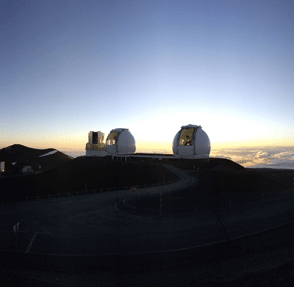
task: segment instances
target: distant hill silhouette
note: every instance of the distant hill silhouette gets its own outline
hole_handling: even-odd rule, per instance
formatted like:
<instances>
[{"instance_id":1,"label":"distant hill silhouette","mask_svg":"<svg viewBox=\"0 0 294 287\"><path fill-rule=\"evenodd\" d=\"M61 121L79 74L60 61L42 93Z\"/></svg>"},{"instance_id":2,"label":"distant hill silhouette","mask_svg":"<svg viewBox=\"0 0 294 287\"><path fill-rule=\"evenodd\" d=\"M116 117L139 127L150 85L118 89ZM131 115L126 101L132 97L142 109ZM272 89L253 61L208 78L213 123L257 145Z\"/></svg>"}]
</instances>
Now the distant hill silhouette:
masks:
<instances>
[{"instance_id":1,"label":"distant hill silhouette","mask_svg":"<svg viewBox=\"0 0 294 287\"><path fill-rule=\"evenodd\" d=\"M47 170L72 160L72 157L69 156L52 148L46 149L38 149L30 148L19 144L15 144L0 150L0 161L5 161L5 167L6 173L18 173L25 166L31 166L34 171L39 171L39 166L41 166L41 171ZM53 154L47 154L51 152Z\"/></svg>"}]
</instances>

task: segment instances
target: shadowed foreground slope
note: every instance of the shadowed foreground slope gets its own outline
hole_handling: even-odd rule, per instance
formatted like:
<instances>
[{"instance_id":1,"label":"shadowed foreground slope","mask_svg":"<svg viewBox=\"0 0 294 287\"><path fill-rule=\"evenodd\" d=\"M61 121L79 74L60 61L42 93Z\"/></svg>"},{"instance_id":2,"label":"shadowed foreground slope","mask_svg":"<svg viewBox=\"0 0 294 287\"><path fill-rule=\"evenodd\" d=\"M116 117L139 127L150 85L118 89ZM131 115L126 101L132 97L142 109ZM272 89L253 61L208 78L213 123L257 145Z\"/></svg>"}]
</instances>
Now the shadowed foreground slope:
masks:
<instances>
[{"instance_id":1,"label":"shadowed foreground slope","mask_svg":"<svg viewBox=\"0 0 294 287\"><path fill-rule=\"evenodd\" d=\"M122 162L112 161L110 157L101 158L97 157L79 157L59 166L40 173L23 176L4 178L0 181L1 192L1 196L4 202L16 199L22 200L27 197L34 196L47 197L48 194L55 195L59 193L76 193L78 190L80 193L85 191L85 189L89 190L105 188L123 188L132 186L159 183L173 180L177 178L174 174L160 165L150 163L138 162Z\"/></svg>"},{"instance_id":2,"label":"shadowed foreground slope","mask_svg":"<svg viewBox=\"0 0 294 287\"><path fill-rule=\"evenodd\" d=\"M291 171L272 171L267 173L256 170L250 170L238 168L229 170L227 166L222 165L223 169L220 169L221 165L212 165L212 170L201 170L195 171L197 165L191 170L189 170L193 163L186 163L184 168L192 175L199 178L199 184L195 187L172 194L163 194L162 201L163 212L174 211L188 211L208 209L222 207L227 207L230 205L241 204L264 199L282 196L292 191L292 181ZM159 198L149 198L135 203L138 208L158 210ZM269 175L273 172L277 174L275 177ZM232 161L227 163L231 166L234 166ZM214 164L218 163L215 160ZM294 171L292 173L294 176Z\"/></svg>"}]
</instances>

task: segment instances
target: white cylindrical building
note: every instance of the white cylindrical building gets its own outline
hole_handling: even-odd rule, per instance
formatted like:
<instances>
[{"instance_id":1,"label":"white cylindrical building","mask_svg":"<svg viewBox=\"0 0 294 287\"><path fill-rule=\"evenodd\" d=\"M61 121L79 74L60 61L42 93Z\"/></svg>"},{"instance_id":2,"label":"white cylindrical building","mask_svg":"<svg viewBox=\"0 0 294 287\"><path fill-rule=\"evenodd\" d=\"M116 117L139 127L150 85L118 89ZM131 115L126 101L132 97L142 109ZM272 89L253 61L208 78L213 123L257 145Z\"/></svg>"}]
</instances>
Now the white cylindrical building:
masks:
<instances>
[{"instance_id":1,"label":"white cylindrical building","mask_svg":"<svg viewBox=\"0 0 294 287\"><path fill-rule=\"evenodd\" d=\"M173 142L173 152L174 156L180 157L191 158L202 158L209 157L210 152L211 148L210 141L206 133L203 131L201 126L188 124L190 125L182 126L180 131L175 135Z\"/></svg>"},{"instance_id":2,"label":"white cylindrical building","mask_svg":"<svg viewBox=\"0 0 294 287\"><path fill-rule=\"evenodd\" d=\"M108 154L134 154L136 150L136 145L135 140L133 136L128 129L122 128L119 128L111 130L106 140L106 150Z\"/></svg>"}]
</instances>

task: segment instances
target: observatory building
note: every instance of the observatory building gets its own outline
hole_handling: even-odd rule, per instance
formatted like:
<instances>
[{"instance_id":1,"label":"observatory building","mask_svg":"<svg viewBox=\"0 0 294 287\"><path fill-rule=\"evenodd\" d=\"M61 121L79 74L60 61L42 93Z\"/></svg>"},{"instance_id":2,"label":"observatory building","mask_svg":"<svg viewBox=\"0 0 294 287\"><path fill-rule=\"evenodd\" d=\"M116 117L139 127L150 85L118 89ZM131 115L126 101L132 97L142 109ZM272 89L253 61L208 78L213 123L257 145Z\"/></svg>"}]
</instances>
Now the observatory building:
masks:
<instances>
[{"instance_id":1,"label":"observatory building","mask_svg":"<svg viewBox=\"0 0 294 287\"><path fill-rule=\"evenodd\" d=\"M173 142L173 153L175 157L194 158L199 158L208 157L211 149L210 141L206 133L203 131L201 126L188 124L190 125L182 126L181 128L175 136Z\"/></svg>"},{"instance_id":2,"label":"observatory building","mask_svg":"<svg viewBox=\"0 0 294 287\"><path fill-rule=\"evenodd\" d=\"M105 148L104 137L104 133L103 133L100 131L97 132L91 131L88 134L88 142L86 145L86 156L95 156L93 155L100 156L106 156L107 154Z\"/></svg>"},{"instance_id":3,"label":"observatory building","mask_svg":"<svg viewBox=\"0 0 294 287\"><path fill-rule=\"evenodd\" d=\"M135 154L136 148L136 143L134 138L129 129L121 128L112 129L108 135L105 144L104 139L104 135L101 131L95 132L91 131L88 135L88 142L86 145L86 156L110 156L116 160L130 160L131 158L142 157L154 159L157 158L161 159L166 158L184 158L188 159L201 158L205 158L209 157L211 148L210 141L206 133L203 131L201 126L188 124L190 125L182 126L175 136L173 142L173 154L143 154L141 153Z\"/></svg>"},{"instance_id":4,"label":"observatory building","mask_svg":"<svg viewBox=\"0 0 294 287\"><path fill-rule=\"evenodd\" d=\"M121 128L117 128L110 131L106 141L106 152L109 154L134 154L136 150L136 145L135 140L133 136L128 129Z\"/></svg>"},{"instance_id":5,"label":"observatory building","mask_svg":"<svg viewBox=\"0 0 294 287\"><path fill-rule=\"evenodd\" d=\"M133 136L128 129L122 128L118 128L110 131L109 135L107 136L106 143L104 141L104 134L100 131L96 132L90 131L88 134L88 142L86 145L86 156L90 156L123 155L127 155L134 154L136 150L135 140Z\"/></svg>"}]
</instances>

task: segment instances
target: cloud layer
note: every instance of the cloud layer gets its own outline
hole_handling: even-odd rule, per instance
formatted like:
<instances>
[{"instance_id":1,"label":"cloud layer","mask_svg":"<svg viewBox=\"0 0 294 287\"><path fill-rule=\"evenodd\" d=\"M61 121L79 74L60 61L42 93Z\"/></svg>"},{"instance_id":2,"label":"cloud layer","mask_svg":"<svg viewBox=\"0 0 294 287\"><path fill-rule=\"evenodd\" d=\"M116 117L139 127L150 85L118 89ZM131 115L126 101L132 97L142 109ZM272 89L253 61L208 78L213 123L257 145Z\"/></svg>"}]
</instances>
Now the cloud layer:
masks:
<instances>
[{"instance_id":1,"label":"cloud layer","mask_svg":"<svg viewBox=\"0 0 294 287\"><path fill-rule=\"evenodd\" d=\"M230 159L240 164L245 167L256 168L265 168L288 169L294 169L294 147L285 147L281 148L277 147L268 147L264 148L252 148L221 150L213 150L210 155L212 157L221 157Z\"/></svg>"}]
</instances>

